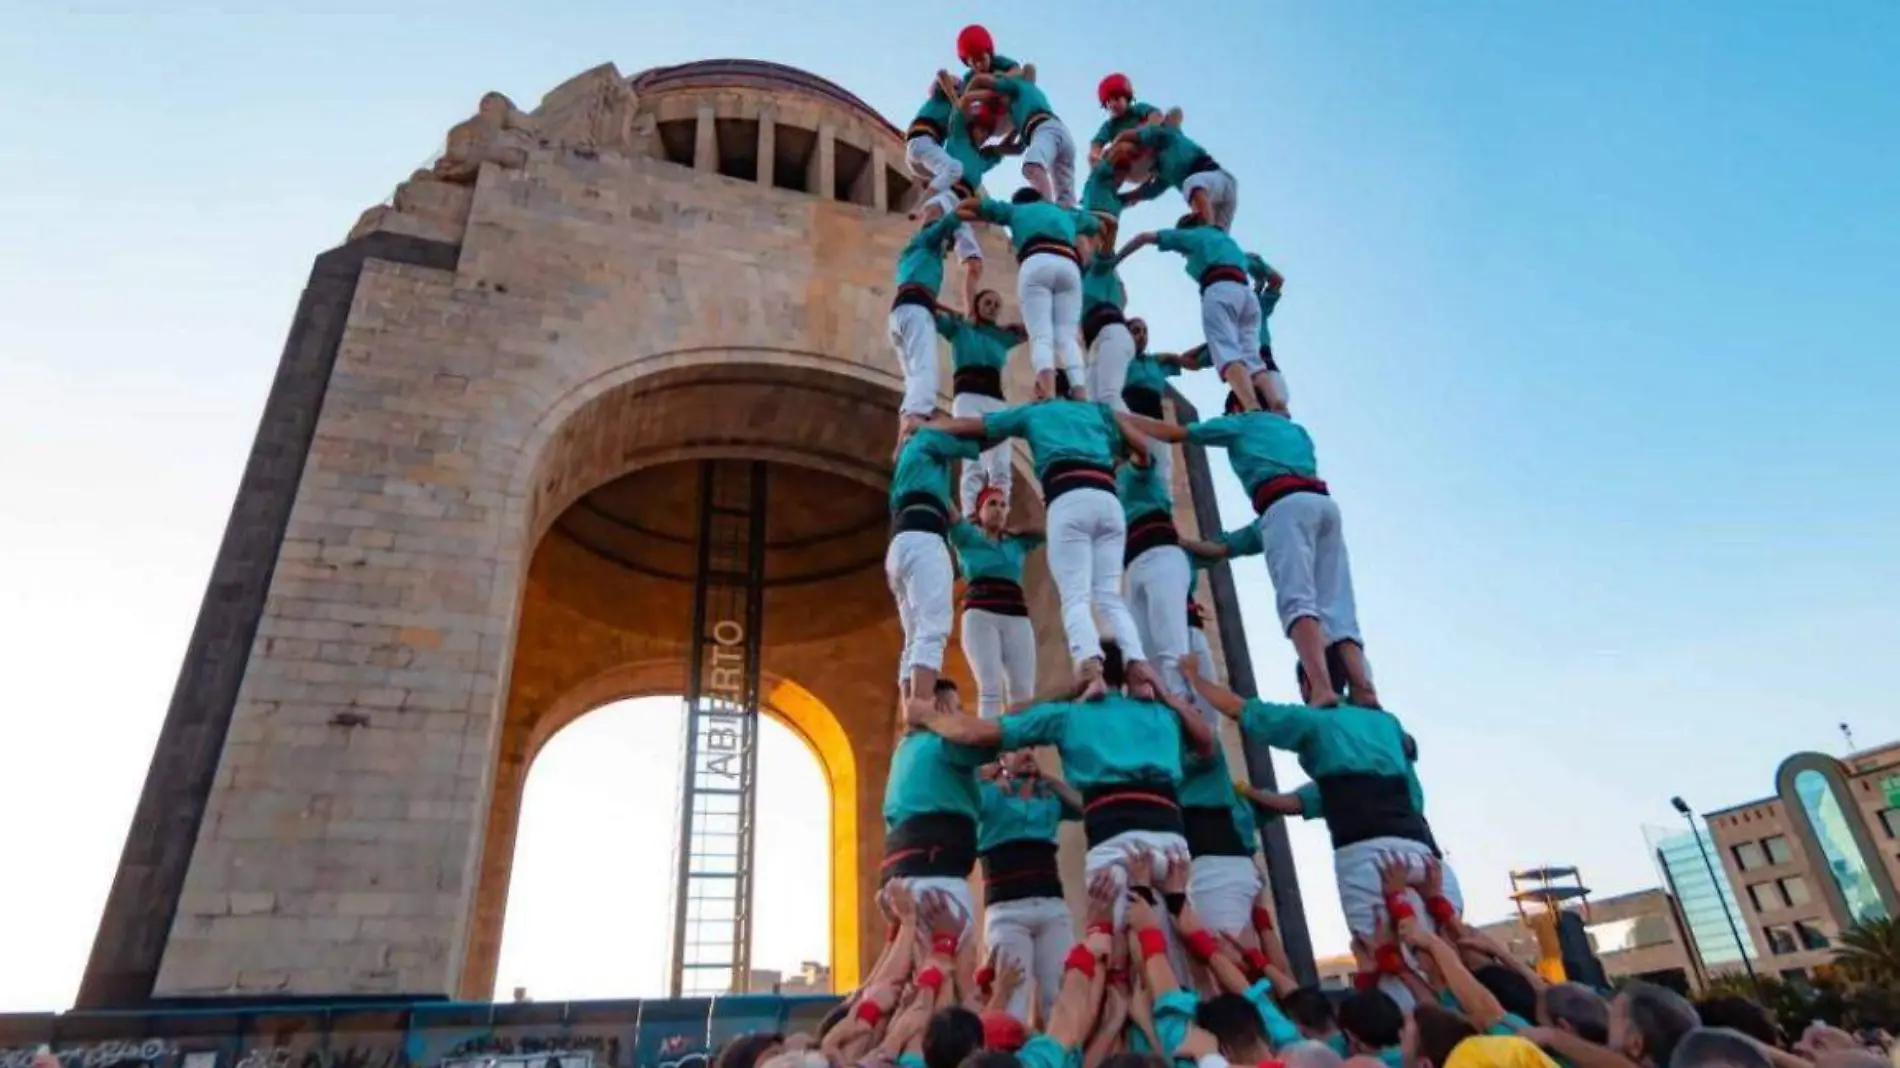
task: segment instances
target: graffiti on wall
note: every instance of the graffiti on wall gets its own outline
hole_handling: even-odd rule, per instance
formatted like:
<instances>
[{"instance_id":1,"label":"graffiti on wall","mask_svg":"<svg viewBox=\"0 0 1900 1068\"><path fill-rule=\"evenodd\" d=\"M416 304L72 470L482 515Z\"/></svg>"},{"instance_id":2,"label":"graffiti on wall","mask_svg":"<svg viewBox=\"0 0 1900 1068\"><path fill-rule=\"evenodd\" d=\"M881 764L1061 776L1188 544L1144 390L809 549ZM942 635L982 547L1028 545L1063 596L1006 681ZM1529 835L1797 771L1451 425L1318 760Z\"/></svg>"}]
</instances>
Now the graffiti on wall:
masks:
<instances>
[{"instance_id":1,"label":"graffiti on wall","mask_svg":"<svg viewBox=\"0 0 1900 1068\"><path fill-rule=\"evenodd\" d=\"M70 1046L51 1051L62 1068L110 1068L143 1064L156 1068L166 1068L176 1051L170 1043L156 1038L113 1040L84 1045ZM4 1050L0 1050L0 1068L31 1068L42 1047L35 1045Z\"/></svg>"}]
</instances>

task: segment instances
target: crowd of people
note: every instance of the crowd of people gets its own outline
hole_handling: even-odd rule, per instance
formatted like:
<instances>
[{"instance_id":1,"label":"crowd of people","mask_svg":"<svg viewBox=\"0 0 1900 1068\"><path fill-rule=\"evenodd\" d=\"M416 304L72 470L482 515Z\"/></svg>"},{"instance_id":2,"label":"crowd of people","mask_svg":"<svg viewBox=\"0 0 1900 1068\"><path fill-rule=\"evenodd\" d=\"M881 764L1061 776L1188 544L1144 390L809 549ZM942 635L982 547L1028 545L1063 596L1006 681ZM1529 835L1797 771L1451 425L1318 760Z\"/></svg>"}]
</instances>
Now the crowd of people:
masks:
<instances>
[{"instance_id":1,"label":"crowd of people","mask_svg":"<svg viewBox=\"0 0 1900 1068\"><path fill-rule=\"evenodd\" d=\"M871 975L811 1040L781 1054L788 1064L901 1063L913 1068L1045 1068L1164 1062L1329 1065L1366 1058L1396 1068L1537 1067L1554 1059L1575 1068L1790 1064L1799 1055L1726 1029L1701 1030L1694 1008L1673 993L1637 984L1609 999L1577 985L1551 985L1461 921L1461 895L1424 815L1415 741L1378 697L1364 652L1338 507L1318 473L1311 435L1295 421L1267 328L1285 278L1233 237L1239 185L1187 131L1184 112L1139 101L1126 75L1103 77L1098 99L1106 115L1084 158L1027 64L1003 55L981 25L957 37L962 74L940 71L907 134L906 161L926 190L896 267L890 336L905 379L894 465L887 572L905 637L898 670L904 729L888 773L881 899L891 938ZM1338 889L1360 966L1352 994L1339 1002L1297 982L1279 940L1255 827L1259 811L1324 820L1333 842ZM1297 657L1298 704L1241 697L1218 681L1191 592L1197 566L1252 553L1264 556L1280 621ZM1181 255L1200 292L1203 339L1182 354L1149 352L1146 325L1129 315L1118 264L1148 245ZM1174 525L1173 449L1184 441L1224 449L1258 516L1253 523L1203 540ZM1025 560L1045 551L1073 673L1037 688L1037 622L1022 591ZM1312 783L1286 795L1234 781L1220 738L1224 716L1248 739L1294 753ZM1223 416L1180 424L1162 405L1168 377L1211 368L1228 390ZM1003 297L984 287L979 224L1004 227L1018 261L1018 325L1003 323ZM1043 504L1044 530L1011 527L1010 438L1025 440ZM1079 820L1086 840L1087 915L1072 916L1056 851L1062 821ZM1119 239L1123 210L1175 190L1187 209L1171 227ZM977 688L974 714L943 670L962 577L961 646ZM983 177L1007 155L1020 155L1024 187L1002 202L984 195ZM1027 343L1035 397L1004 396L1009 353ZM951 355L952 410L938 410L940 338ZM959 262L960 303L942 301L950 254ZM969 885L980 864L984 906L980 917ZM1059 758L1059 777L1035 755L1046 747Z\"/></svg>"}]
</instances>

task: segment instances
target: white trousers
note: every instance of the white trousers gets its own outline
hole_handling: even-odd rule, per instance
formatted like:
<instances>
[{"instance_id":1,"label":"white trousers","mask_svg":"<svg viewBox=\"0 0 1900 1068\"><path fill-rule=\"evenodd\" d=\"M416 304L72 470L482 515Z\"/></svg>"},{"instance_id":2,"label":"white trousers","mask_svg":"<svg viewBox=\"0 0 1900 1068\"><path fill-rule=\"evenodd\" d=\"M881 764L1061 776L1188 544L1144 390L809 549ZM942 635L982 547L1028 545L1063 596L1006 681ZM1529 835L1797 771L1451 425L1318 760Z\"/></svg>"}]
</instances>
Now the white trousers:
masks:
<instances>
[{"instance_id":1,"label":"white trousers","mask_svg":"<svg viewBox=\"0 0 1900 1068\"><path fill-rule=\"evenodd\" d=\"M1146 659L1137 628L1121 592L1121 585L1126 532L1124 515L1117 497L1103 489L1085 488L1062 493L1047 509L1047 562L1060 596L1062 618L1071 658L1076 665L1102 655L1100 635L1095 624L1093 611L1100 611L1108 628L1119 639L1125 664Z\"/></svg>"},{"instance_id":2,"label":"white trousers","mask_svg":"<svg viewBox=\"0 0 1900 1068\"><path fill-rule=\"evenodd\" d=\"M975 517L977 496L986 485L995 487L1008 503L1013 483L1010 446L1006 441L984 450L977 460L961 462L959 493L962 514L967 517ZM978 394L956 394L952 399L952 414L957 417L980 417L1008 407L1003 400Z\"/></svg>"},{"instance_id":3,"label":"white trousers","mask_svg":"<svg viewBox=\"0 0 1900 1068\"><path fill-rule=\"evenodd\" d=\"M1146 849L1153 861L1153 876L1157 882L1166 877L1168 870L1167 856L1170 850L1186 850L1186 840L1182 835L1166 832L1131 830L1116 835L1089 849L1085 856L1084 879L1092 879L1096 872L1106 869L1114 869L1119 886L1126 887L1125 852L1132 846ZM1117 893L1113 922L1118 933L1122 928L1125 914L1124 895ZM1164 928L1172 935L1172 924L1164 924Z\"/></svg>"},{"instance_id":4,"label":"white trousers","mask_svg":"<svg viewBox=\"0 0 1900 1068\"><path fill-rule=\"evenodd\" d=\"M905 165L914 177L927 180L926 190L931 194L941 193L950 189L963 175L963 165L949 154L941 142L935 138L919 136L908 139L905 146Z\"/></svg>"},{"instance_id":5,"label":"white trousers","mask_svg":"<svg viewBox=\"0 0 1900 1068\"><path fill-rule=\"evenodd\" d=\"M1201 293L1202 324L1208 352L1217 370L1223 372L1228 364L1240 362L1247 366L1250 374L1265 372L1265 364L1259 353L1258 335L1260 320L1259 305L1251 289L1239 282L1224 279L1209 286Z\"/></svg>"},{"instance_id":6,"label":"white trousers","mask_svg":"<svg viewBox=\"0 0 1900 1068\"><path fill-rule=\"evenodd\" d=\"M1074 920L1066 902L1060 898L1028 898L988 905L985 910L984 936L986 945L991 951L1014 960L1023 970L1025 981L1013 994L1007 1010L1019 1020L1028 1020L1030 986L1028 980L1033 979L1040 1003L1042 1018L1046 1019L1061 985L1067 955L1075 943Z\"/></svg>"},{"instance_id":7,"label":"white trousers","mask_svg":"<svg viewBox=\"0 0 1900 1068\"><path fill-rule=\"evenodd\" d=\"M1275 590L1277 611L1285 632L1300 618L1314 618L1322 625L1328 644L1344 640L1363 643L1356 616L1349 561L1338 507L1331 496L1311 493L1296 493L1276 501L1257 522L1263 539L1265 563Z\"/></svg>"},{"instance_id":8,"label":"white trousers","mask_svg":"<svg viewBox=\"0 0 1900 1068\"><path fill-rule=\"evenodd\" d=\"M938 876L895 877L888 882L904 884L914 897L921 898L925 893L934 891L945 895L957 911L958 915L968 923L973 923L976 916L976 910L971 892L969 879L964 877Z\"/></svg>"},{"instance_id":9,"label":"white trousers","mask_svg":"<svg viewBox=\"0 0 1900 1068\"><path fill-rule=\"evenodd\" d=\"M966 262L971 259L983 259L983 253L973 228L966 222L958 227L953 240L954 246L959 262ZM955 212L960 199L953 190L946 189L929 196L924 202L924 206L938 208L945 214Z\"/></svg>"},{"instance_id":10,"label":"white trousers","mask_svg":"<svg viewBox=\"0 0 1900 1068\"><path fill-rule=\"evenodd\" d=\"M1040 165L1049 176L1056 201L1064 207L1073 208L1077 204L1075 182L1076 148L1069 131L1059 119L1051 118L1040 124L1032 135L1022 157L1023 166Z\"/></svg>"},{"instance_id":11,"label":"white trousers","mask_svg":"<svg viewBox=\"0 0 1900 1068\"><path fill-rule=\"evenodd\" d=\"M1089 349L1087 393L1090 400L1108 404L1114 411L1126 413L1128 409L1122 394L1128 367L1135 355L1135 343L1132 335L1124 323L1111 323L1101 329Z\"/></svg>"},{"instance_id":12,"label":"white trousers","mask_svg":"<svg viewBox=\"0 0 1900 1068\"><path fill-rule=\"evenodd\" d=\"M1180 659L1191 652L1186 606L1192 580L1192 567L1185 550L1173 544L1145 550L1126 566L1127 602L1147 658L1169 693L1185 696L1191 691L1180 668Z\"/></svg>"},{"instance_id":13,"label":"white trousers","mask_svg":"<svg viewBox=\"0 0 1900 1068\"><path fill-rule=\"evenodd\" d=\"M1081 284L1079 268L1073 260L1054 253L1035 253L1021 263L1018 274L1019 305L1030 341L1032 365L1037 372L1054 369L1059 352L1061 367L1068 372L1072 385L1084 384L1085 369L1079 342L1081 311Z\"/></svg>"},{"instance_id":14,"label":"white trousers","mask_svg":"<svg viewBox=\"0 0 1900 1068\"><path fill-rule=\"evenodd\" d=\"M1383 856L1394 855L1405 858L1411 879L1422 878L1425 861L1432 856L1430 850L1421 843L1401 838L1374 838L1336 849L1334 855L1336 886L1349 930L1370 938L1376 930L1384 905L1379 867ZM1440 862L1443 894L1462 914L1464 905L1460 885L1450 865ZM1388 977L1381 981L1380 988L1408 1010L1414 1001L1402 984ZM1419 922L1428 930L1437 930L1416 890L1408 887L1406 894Z\"/></svg>"},{"instance_id":15,"label":"white trousers","mask_svg":"<svg viewBox=\"0 0 1900 1068\"><path fill-rule=\"evenodd\" d=\"M1194 656L1201 675L1210 681L1221 682L1219 666L1214 661L1210 643L1202 630L1189 626L1189 646ZM1220 734L1222 717L1216 709L1195 691L1193 695L1193 706L1199 710L1204 721L1217 736Z\"/></svg>"},{"instance_id":16,"label":"white trousers","mask_svg":"<svg viewBox=\"0 0 1900 1068\"><path fill-rule=\"evenodd\" d=\"M908 679L913 665L940 671L952 623L952 594L954 578L949 550L942 536L922 531L906 531L893 536L886 557L887 578L895 600L904 636L904 644L898 667L899 682Z\"/></svg>"},{"instance_id":17,"label":"white trousers","mask_svg":"<svg viewBox=\"0 0 1900 1068\"><path fill-rule=\"evenodd\" d=\"M903 304L892 308L888 318L889 336L904 376L905 387L900 409L901 414L927 417L935 411L939 380L938 340L932 310L916 304Z\"/></svg>"},{"instance_id":18,"label":"white trousers","mask_svg":"<svg viewBox=\"0 0 1900 1068\"><path fill-rule=\"evenodd\" d=\"M1202 856L1193 859L1188 893L1190 903L1205 927L1225 933L1234 934L1252 927L1252 907L1262 887L1262 880L1251 858L1230 856Z\"/></svg>"},{"instance_id":19,"label":"white trousers","mask_svg":"<svg viewBox=\"0 0 1900 1068\"><path fill-rule=\"evenodd\" d=\"M1205 191L1212 214L1214 225L1223 231L1229 230L1237 211L1237 180L1222 168L1189 176L1181 186L1182 194L1191 200L1191 194L1197 190Z\"/></svg>"},{"instance_id":20,"label":"white trousers","mask_svg":"<svg viewBox=\"0 0 1900 1068\"><path fill-rule=\"evenodd\" d=\"M1027 701L1034 697L1036 682L1036 650L1034 626L1030 617L1003 615L979 609L966 609L962 612L961 647L976 682L979 715L987 719L998 718L1010 703Z\"/></svg>"}]
</instances>

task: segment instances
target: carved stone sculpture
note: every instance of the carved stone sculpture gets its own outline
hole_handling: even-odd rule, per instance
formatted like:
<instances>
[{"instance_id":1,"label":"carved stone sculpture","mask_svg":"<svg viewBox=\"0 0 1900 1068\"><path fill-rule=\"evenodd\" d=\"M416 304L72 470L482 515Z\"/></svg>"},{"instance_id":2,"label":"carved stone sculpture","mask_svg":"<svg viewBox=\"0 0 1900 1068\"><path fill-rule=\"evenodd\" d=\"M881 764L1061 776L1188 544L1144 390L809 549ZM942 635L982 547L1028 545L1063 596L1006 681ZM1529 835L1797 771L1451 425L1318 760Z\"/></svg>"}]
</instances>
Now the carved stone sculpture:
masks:
<instances>
[{"instance_id":1,"label":"carved stone sculpture","mask_svg":"<svg viewBox=\"0 0 1900 1068\"><path fill-rule=\"evenodd\" d=\"M526 164L528 149L534 145L533 124L504 94L491 92L483 95L475 115L449 129L444 155L434 163L433 175L442 181L469 184L474 182L482 164L491 162L507 168L520 168Z\"/></svg>"}]
</instances>

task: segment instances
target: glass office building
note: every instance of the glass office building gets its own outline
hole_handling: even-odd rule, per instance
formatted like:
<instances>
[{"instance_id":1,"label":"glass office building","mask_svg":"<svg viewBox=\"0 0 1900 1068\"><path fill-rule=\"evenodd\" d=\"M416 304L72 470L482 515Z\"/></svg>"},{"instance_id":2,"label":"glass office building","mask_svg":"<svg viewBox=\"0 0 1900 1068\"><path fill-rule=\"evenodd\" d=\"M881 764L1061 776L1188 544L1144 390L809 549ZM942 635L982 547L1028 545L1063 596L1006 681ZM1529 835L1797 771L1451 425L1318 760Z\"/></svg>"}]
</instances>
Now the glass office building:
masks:
<instances>
[{"instance_id":1,"label":"glass office building","mask_svg":"<svg viewBox=\"0 0 1900 1068\"><path fill-rule=\"evenodd\" d=\"M1645 827L1645 834L1665 886L1678 902L1686 928L1705 970L1711 974L1741 967L1746 949L1737 941L1731 918L1739 923L1741 911L1715 845L1702 827L1694 831ZM1700 838L1714 864L1713 878L1696 839Z\"/></svg>"}]
</instances>

